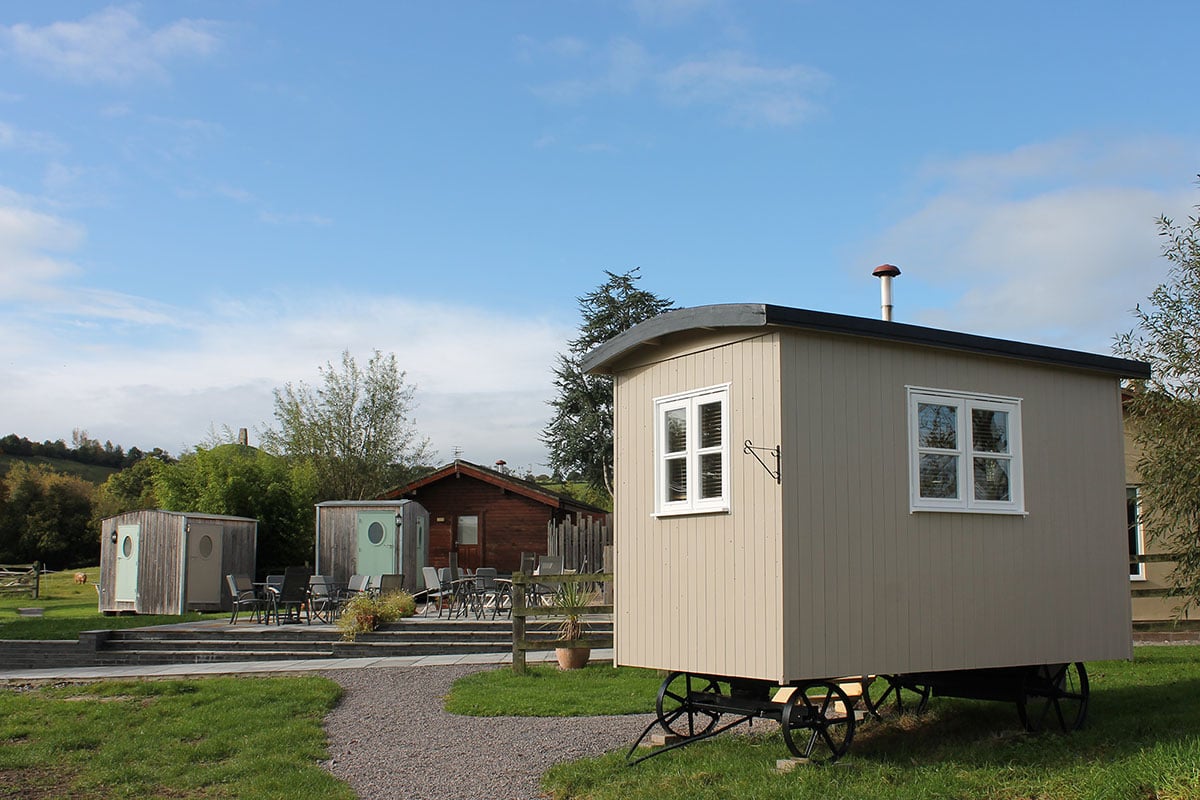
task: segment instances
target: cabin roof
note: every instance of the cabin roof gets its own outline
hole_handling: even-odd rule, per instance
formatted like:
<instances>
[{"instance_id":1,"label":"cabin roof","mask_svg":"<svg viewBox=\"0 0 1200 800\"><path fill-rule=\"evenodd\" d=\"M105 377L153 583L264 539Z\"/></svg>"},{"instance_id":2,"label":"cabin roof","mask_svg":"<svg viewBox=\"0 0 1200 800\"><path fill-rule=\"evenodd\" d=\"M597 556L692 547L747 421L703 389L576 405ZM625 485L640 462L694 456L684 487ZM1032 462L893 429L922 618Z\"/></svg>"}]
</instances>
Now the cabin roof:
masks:
<instances>
[{"instance_id":1,"label":"cabin roof","mask_svg":"<svg viewBox=\"0 0 1200 800\"><path fill-rule=\"evenodd\" d=\"M485 467L459 459L438 469L431 474L403 486L389 490L381 495L380 499L396 499L412 493L421 488L457 475L466 475L552 507L598 514L608 514L605 510L574 498L569 495L548 489L534 482L525 480Z\"/></svg>"},{"instance_id":2,"label":"cabin roof","mask_svg":"<svg viewBox=\"0 0 1200 800\"><path fill-rule=\"evenodd\" d=\"M226 521L259 522L256 518L200 512L181 512L158 509L136 509L102 519L102 523L122 517L144 513L191 519L209 519Z\"/></svg>"},{"instance_id":3,"label":"cabin roof","mask_svg":"<svg viewBox=\"0 0 1200 800\"><path fill-rule=\"evenodd\" d=\"M642 322L594 349L581 360L584 372L612 374L617 363L635 350L653 346L670 336L700 330L783 327L925 346L1101 372L1128 378L1149 378L1150 366L1143 362L1047 346L1019 342L908 324L766 304L744 304L707 305L670 311Z\"/></svg>"}]
</instances>

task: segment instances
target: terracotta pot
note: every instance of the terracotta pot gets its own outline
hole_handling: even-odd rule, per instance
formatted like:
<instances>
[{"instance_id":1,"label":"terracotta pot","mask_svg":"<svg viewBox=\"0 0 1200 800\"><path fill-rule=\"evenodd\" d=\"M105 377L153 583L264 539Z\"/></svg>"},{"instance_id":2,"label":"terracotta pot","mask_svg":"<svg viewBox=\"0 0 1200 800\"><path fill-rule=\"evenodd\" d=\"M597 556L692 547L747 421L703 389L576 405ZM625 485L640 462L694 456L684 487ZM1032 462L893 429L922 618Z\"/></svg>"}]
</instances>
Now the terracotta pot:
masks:
<instances>
[{"instance_id":1,"label":"terracotta pot","mask_svg":"<svg viewBox=\"0 0 1200 800\"><path fill-rule=\"evenodd\" d=\"M590 648L584 647L571 648L567 647L556 648L556 655L560 670L569 670L582 668L587 664L590 657Z\"/></svg>"}]
</instances>

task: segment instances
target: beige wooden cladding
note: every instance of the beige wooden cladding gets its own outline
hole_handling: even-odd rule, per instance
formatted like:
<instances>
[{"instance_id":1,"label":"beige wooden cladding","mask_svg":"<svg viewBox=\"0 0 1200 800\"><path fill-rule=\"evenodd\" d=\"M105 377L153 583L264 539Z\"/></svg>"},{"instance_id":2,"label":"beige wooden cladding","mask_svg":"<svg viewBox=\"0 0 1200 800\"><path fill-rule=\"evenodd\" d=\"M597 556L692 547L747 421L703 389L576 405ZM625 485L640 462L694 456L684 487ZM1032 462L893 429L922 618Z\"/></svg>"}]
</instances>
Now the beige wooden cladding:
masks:
<instances>
[{"instance_id":1,"label":"beige wooden cladding","mask_svg":"<svg viewBox=\"0 0 1200 800\"><path fill-rule=\"evenodd\" d=\"M616 377L617 549L616 647L619 664L787 681L850 674L952 669L1127 657L1131 656L1120 407L1116 378L1077 370L916 346L786 329L693 352L681 344L654 363L619 370ZM1022 398L1023 456L1027 516L909 511L906 385ZM653 515L653 398L726 382L731 389L731 513L654 519ZM782 445L782 487L740 447L746 438L761 446Z\"/></svg>"},{"instance_id":2,"label":"beige wooden cladding","mask_svg":"<svg viewBox=\"0 0 1200 800\"><path fill-rule=\"evenodd\" d=\"M615 393L617 407L615 532L617 569L615 644L619 663L711 673L777 676L782 659L780 574L782 550L779 486L752 457L742 455L742 442L750 438L756 445L773 446L779 441L777 341L771 336L760 336L733 346L725 345L617 374ZM653 401L656 397L730 382L730 485L734 506L731 513L654 518Z\"/></svg>"}]
</instances>

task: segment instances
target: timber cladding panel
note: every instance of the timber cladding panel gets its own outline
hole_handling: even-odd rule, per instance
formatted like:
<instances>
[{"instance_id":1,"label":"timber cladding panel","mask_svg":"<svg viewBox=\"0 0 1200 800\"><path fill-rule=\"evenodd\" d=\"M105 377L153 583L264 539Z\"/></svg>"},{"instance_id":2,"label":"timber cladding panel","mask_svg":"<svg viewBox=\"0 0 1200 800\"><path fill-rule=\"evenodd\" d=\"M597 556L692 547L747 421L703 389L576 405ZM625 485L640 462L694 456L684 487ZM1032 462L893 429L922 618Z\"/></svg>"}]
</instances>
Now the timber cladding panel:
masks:
<instances>
[{"instance_id":1,"label":"timber cladding panel","mask_svg":"<svg viewBox=\"0 0 1200 800\"><path fill-rule=\"evenodd\" d=\"M703 350L617 374L615 385L618 431L616 438L616 518L614 528L617 559L615 646L620 663L655 668L776 678L781 664L781 508L777 483L755 459L742 453L741 443L748 438L757 445L774 446L779 439L777 336L767 335L732 344L706 341ZM731 513L654 518L653 400L658 397L729 382L731 391L730 440L733 444L729 469L734 506Z\"/></svg>"},{"instance_id":2,"label":"timber cladding panel","mask_svg":"<svg viewBox=\"0 0 1200 800\"><path fill-rule=\"evenodd\" d=\"M1112 376L968 354L844 337L789 333L783 349L785 423L786 571L797 578L785 581L786 674L791 677L968 668L1131 656L1124 532L1121 426L1117 382ZM1021 398L1026 515L910 512L906 385Z\"/></svg>"}]
</instances>

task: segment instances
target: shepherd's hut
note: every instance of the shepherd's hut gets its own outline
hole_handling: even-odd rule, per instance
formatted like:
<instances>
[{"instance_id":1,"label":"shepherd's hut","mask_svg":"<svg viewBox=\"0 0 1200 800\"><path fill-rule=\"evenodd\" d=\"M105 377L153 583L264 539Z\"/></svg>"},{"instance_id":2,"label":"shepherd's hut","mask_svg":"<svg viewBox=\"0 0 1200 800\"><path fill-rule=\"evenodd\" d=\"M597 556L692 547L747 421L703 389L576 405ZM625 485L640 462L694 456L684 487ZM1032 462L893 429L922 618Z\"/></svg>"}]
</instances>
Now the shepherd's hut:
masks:
<instances>
[{"instance_id":1,"label":"shepherd's hut","mask_svg":"<svg viewBox=\"0 0 1200 800\"><path fill-rule=\"evenodd\" d=\"M641 323L591 352L582 363L589 373L613 375L615 418L615 647L617 664L784 683L831 676L928 672L1127 658L1132 654L1120 381L1149 375L1147 364L1099 355L890 322L763 304L730 304L676 310Z\"/></svg>"}]
</instances>

